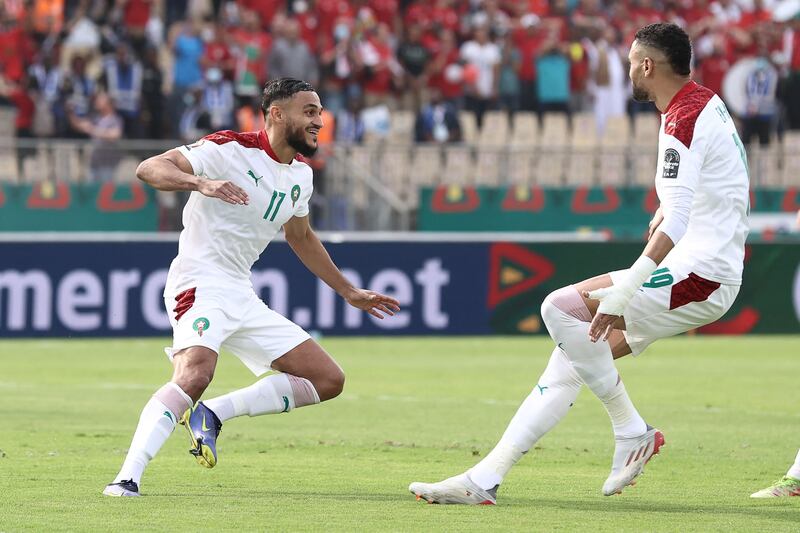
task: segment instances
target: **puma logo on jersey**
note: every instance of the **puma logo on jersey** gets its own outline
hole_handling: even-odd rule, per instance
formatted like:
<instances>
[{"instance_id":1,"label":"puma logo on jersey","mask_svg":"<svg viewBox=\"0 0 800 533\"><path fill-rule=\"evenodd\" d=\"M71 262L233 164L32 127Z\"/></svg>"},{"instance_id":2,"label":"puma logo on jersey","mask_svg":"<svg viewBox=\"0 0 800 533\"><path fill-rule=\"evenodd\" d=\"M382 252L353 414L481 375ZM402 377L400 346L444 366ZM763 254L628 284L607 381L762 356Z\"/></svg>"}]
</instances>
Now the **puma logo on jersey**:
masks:
<instances>
[{"instance_id":1,"label":"puma logo on jersey","mask_svg":"<svg viewBox=\"0 0 800 533\"><path fill-rule=\"evenodd\" d=\"M250 177L255 181L256 186L258 186L258 181L264 177L262 176L257 177L252 170L248 170L247 172Z\"/></svg>"}]
</instances>

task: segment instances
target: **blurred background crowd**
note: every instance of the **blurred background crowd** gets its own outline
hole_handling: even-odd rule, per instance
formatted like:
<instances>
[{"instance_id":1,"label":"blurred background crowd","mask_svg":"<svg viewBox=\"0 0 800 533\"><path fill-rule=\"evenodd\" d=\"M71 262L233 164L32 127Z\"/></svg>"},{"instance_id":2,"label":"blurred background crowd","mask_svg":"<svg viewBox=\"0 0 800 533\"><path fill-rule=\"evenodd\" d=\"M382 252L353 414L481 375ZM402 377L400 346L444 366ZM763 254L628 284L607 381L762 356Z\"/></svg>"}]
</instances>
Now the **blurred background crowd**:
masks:
<instances>
[{"instance_id":1,"label":"blurred background crowd","mask_svg":"<svg viewBox=\"0 0 800 533\"><path fill-rule=\"evenodd\" d=\"M194 139L209 131L222 129L253 130L264 125L258 107L261 88L267 79L285 76L307 79L319 89L331 125L322 141L361 142L366 134L386 128L391 112L402 110L414 112L413 140L446 142L462 140L461 110L471 111L480 131L486 111L592 113L601 135L609 118L654 108L629 101L627 51L636 29L656 21L673 21L686 29L695 43L694 77L722 96L724 76L741 57L757 58L764 66L756 80L741 76L745 99L737 104L739 118L751 122L742 134L746 143L759 135L764 143L787 127L800 128L800 22L795 0L351 0L1 0L0 5L0 92L3 105L16 107L15 132L20 137L119 139Z\"/></svg>"},{"instance_id":2,"label":"blurred background crowd","mask_svg":"<svg viewBox=\"0 0 800 533\"><path fill-rule=\"evenodd\" d=\"M686 29L694 43L693 76L723 97L736 120L749 157L751 185L779 196L759 199L757 209L792 211L800 168L800 0L0 0L0 209L0 230L37 228L41 220L32 205L49 206L47 230L81 218L64 212L63 220L54 216L65 205L93 211L93 185L123 186L123 211L152 204L136 187L135 168L145 158L219 129L256 130L263 127L259 96L267 79L288 76L308 80L318 89L325 109L320 151L311 163L315 171L314 220L323 229L435 229L447 226L444 214L482 209L513 189L512 199L499 206L498 230L541 230L551 216L505 219L508 209L540 211L542 197L531 190L544 187L556 191L544 204L562 214L563 194L578 194L570 205L581 206L587 186L609 202L586 209L596 211L627 203L644 218L637 196L652 190L660 115L652 104L631 101L627 52L637 29L656 21L673 21ZM158 229L179 229L183 196L158 194ZM608 218L554 222L553 229L611 226ZM83 221L94 230L111 224L104 210L98 224ZM138 225L156 218L141 207ZM497 218L484 212L480 221ZM622 210L620 225L629 220Z\"/></svg>"}]
</instances>

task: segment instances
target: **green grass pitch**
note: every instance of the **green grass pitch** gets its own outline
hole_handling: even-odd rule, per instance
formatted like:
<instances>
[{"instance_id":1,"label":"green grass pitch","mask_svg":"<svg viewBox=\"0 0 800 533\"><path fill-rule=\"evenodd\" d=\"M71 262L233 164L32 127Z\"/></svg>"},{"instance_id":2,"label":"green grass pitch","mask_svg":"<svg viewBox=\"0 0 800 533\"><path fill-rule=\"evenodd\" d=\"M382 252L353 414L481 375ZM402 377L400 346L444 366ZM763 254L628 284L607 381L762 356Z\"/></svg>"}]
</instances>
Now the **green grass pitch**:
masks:
<instances>
[{"instance_id":1,"label":"green grass pitch","mask_svg":"<svg viewBox=\"0 0 800 533\"><path fill-rule=\"evenodd\" d=\"M325 338L322 343L344 367L349 378L343 396L331 402L281 415L231 420L224 427L219 445L220 461L214 470L201 469L187 452L189 442L179 427L145 474L141 499L111 499L100 494L119 468L144 402L169 377L171 368L162 351L165 340L0 340L0 531L54 530L207 531L693 531L797 531L800 526L800 499L753 501L748 495L783 475L800 445L797 375L800 368L799 337L681 338L660 341L638 359L626 358L618 363L630 394L647 420L664 431L667 444L637 484L620 496L604 498L599 491L609 469L613 445L609 421L598 401L584 389L568 417L515 467L499 491L498 507L437 506L416 502L406 489L413 480L437 480L466 470L493 446L520 402L537 381L551 350L551 343L542 338ZM255 381L235 357L224 353L208 395L223 393Z\"/></svg>"}]
</instances>

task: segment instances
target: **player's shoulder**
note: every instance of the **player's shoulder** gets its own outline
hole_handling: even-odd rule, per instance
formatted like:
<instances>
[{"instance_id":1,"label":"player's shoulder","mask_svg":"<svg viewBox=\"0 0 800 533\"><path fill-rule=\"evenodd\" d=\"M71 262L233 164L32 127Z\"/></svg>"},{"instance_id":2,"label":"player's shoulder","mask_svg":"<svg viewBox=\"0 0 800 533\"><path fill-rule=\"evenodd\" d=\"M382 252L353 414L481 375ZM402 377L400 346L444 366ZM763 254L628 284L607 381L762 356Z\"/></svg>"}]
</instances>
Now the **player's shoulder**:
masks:
<instances>
[{"instance_id":1,"label":"player's shoulder","mask_svg":"<svg viewBox=\"0 0 800 533\"><path fill-rule=\"evenodd\" d=\"M298 153L295 157L294 161L291 165L294 171L303 176L309 180L313 179L313 170L310 163L310 160L303 156Z\"/></svg>"},{"instance_id":2,"label":"player's shoulder","mask_svg":"<svg viewBox=\"0 0 800 533\"><path fill-rule=\"evenodd\" d=\"M225 145L232 142L246 148L260 148L260 144L258 136L258 132L236 132L232 130L221 130L207 135L201 139L217 145Z\"/></svg>"},{"instance_id":3,"label":"player's shoulder","mask_svg":"<svg viewBox=\"0 0 800 533\"><path fill-rule=\"evenodd\" d=\"M688 148L690 148L698 126L698 120L703 112L717 95L711 90L694 82L690 82L676 94L665 113L664 133L675 138Z\"/></svg>"}]
</instances>

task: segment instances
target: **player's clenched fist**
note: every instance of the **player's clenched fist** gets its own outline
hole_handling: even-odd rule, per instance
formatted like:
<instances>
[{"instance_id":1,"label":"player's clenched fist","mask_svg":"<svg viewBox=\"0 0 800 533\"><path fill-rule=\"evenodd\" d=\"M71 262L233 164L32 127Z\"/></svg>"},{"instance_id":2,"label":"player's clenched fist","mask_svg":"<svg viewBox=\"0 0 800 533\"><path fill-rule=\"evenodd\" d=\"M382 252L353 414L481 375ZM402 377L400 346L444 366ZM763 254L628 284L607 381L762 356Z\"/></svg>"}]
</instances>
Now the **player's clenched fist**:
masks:
<instances>
[{"instance_id":1,"label":"player's clenched fist","mask_svg":"<svg viewBox=\"0 0 800 533\"><path fill-rule=\"evenodd\" d=\"M203 195L214 198L218 198L231 204L246 205L250 202L247 193L241 188L229 181L224 181L205 179L198 184L198 191Z\"/></svg>"}]
</instances>

